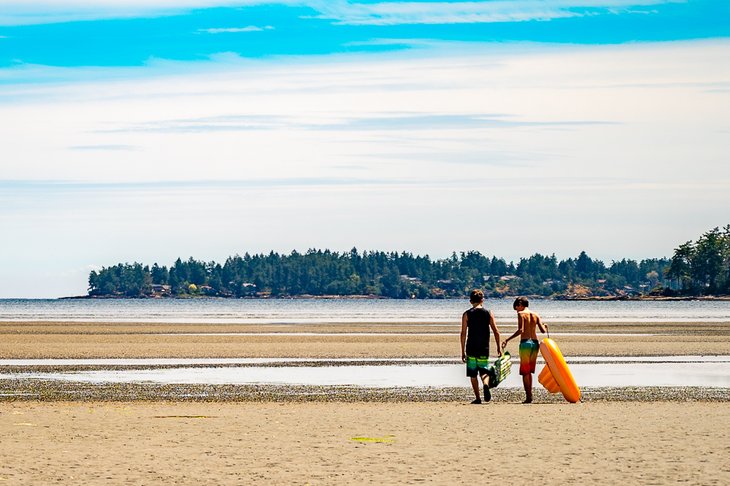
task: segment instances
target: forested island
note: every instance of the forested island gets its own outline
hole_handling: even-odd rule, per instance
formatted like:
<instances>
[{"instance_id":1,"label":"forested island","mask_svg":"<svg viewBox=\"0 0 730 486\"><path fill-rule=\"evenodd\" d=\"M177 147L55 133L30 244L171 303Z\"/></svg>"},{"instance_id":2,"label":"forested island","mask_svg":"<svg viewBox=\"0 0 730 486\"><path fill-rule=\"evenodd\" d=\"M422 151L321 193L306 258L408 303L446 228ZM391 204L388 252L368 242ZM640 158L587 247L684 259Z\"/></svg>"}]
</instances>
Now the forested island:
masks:
<instances>
[{"instance_id":1,"label":"forested island","mask_svg":"<svg viewBox=\"0 0 730 486\"><path fill-rule=\"evenodd\" d=\"M177 259L171 267L138 263L122 263L90 272L88 297L214 297L237 298L356 296L391 298L440 298L463 297L473 288L482 288L489 297L526 295L568 299L697 296L730 294L730 224L721 230L716 228L704 234L695 242L689 241L676 249L672 258L655 258L638 261L625 259L608 264L591 258L583 251L575 258L559 260L553 255L536 254L513 263L494 256L488 257L476 251L453 253L449 258L433 260L427 255L421 256L406 252L359 251L354 248L348 252L312 249L303 254L293 250L290 254L275 253L231 256L223 263Z\"/></svg>"}]
</instances>

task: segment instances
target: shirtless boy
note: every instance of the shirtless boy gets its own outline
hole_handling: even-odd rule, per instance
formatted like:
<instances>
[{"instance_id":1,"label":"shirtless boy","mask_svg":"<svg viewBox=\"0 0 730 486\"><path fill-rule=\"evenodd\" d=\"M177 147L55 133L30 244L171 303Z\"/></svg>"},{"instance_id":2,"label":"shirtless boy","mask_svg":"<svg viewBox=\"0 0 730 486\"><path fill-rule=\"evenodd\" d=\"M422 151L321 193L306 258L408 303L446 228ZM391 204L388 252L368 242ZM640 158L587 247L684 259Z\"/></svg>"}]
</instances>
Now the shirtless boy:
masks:
<instances>
[{"instance_id":1,"label":"shirtless boy","mask_svg":"<svg viewBox=\"0 0 730 486\"><path fill-rule=\"evenodd\" d=\"M492 314L483 307L484 295L481 290L475 289L470 294L470 301L472 308L463 313L460 339L461 343L462 360L466 365L466 374L470 379L476 399L471 404L481 404L479 389L478 375L483 382L484 400L488 403L491 399L491 394L489 388L489 378L488 371L490 327L493 332L498 354L501 355L500 336Z\"/></svg>"},{"instance_id":2,"label":"shirtless boy","mask_svg":"<svg viewBox=\"0 0 730 486\"><path fill-rule=\"evenodd\" d=\"M543 324L538 314L532 312L528 309L529 301L524 297L518 297L514 302L513 307L517 312L518 327L517 331L502 343L502 348L506 349L507 343L512 339L520 335L519 353L520 357L520 375L522 375L526 398L523 403L532 403L532 375L535 371L539 344L536 334L536 327L538 327L542 333L546 333L548 328L547 324Z\"/></svg>"}]
</instances>

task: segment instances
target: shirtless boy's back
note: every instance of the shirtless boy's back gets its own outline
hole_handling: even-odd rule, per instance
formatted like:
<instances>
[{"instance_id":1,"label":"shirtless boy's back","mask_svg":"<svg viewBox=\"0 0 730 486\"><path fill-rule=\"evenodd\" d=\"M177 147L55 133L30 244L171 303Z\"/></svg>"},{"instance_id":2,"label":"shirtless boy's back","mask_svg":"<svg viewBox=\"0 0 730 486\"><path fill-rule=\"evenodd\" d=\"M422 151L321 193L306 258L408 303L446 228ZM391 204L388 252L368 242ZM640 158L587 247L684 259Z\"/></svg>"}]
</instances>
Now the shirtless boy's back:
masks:
<instances>
[{"instance_id":1,"label":"shirtless boy's back","mask_svg":"<svg viewBox=\"0 0 730 486\"><path fill-rule=\"evenodd\" d=\"M529 339L537 340L536 328L539 324L541 326L541 330L543 333L542 323L539 315L526 308L523 310L518 312L518 327L520 331L520 340Z\"/></svg>"},{"instance_id":2,"label":"shirtless boy's back","mask_svg":"<svg viewBox=\"0 0 730 486\"><path fill-rule=\"evenodd\" d=\"M547 333L547 325L543 324L539 315L528 309L529 302L525 297L520 297L515 300L513 307L517 312L518 327L517 331L503 342L502 347L504 349L509 341L515 337L520 336L519 354L520 356L520 373L523 378L523 383L526 395L525 403L532 403L532 375L535 371L539 344L536 333L536 328L539 328L542 333Z\"/></svg>"}]
</instances>

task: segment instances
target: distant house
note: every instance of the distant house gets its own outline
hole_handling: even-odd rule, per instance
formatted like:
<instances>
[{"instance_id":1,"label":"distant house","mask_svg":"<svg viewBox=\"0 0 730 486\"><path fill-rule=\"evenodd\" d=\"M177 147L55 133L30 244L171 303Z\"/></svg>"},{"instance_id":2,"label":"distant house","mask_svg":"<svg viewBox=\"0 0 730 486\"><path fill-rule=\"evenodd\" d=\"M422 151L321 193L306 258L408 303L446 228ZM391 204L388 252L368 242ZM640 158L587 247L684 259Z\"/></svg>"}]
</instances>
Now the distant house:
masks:
<instances>
[{"instance_id":1,"label":"distant house","mask_svg":"<svg viewBox=\"0 0 730 486\"><path fill-rule=\"evenodd\" d=\"M452 291L456 290L457 284L452 280L454 279L440 279L436 281L437 288L440 288L448 291Z\"/></svg>"},{"instance_id":2,"label":"distant house","mask_svg":"<svg viewBox=\"0 0 730 486\"><path fill-rule=\"evenodd\" d=\"M152 284L151 287L152 293L158 295L170 295L171 293L171 286L166 284Z\"/></svg>"},{"instance_id":3,"label":"distant house","mask_svg":"<svg viewBox=\"0 0 730 486\"><path fill-rule=\"evenodd\" d=\"M214 295L216 292L213 287L206 285L202 285L198 287L199 291L206 295Z\"/></svg>"},{"instance_id":4,"label":"distant house","mask_svg":"<svg viewBox=\"0 0 730 486\"><path fill-rule=\"evenodd\" d=\"M633 287L629 285L625 285L623 288L625 294L630 295L637 295L641 293L638 290Z\"/></svg>"},{"instance_id":5,"label":"distant house","mask_svg":"<svg viewBox=\"0 0 730 486\"><path fill-rule=\"evenodd\" d=\"M255 295L264 296L269 295L262 292L258 294L257 287L254 283L248 282L242 282L241 285L241 295L251 296Z\"/></svg>"}]
</instances>

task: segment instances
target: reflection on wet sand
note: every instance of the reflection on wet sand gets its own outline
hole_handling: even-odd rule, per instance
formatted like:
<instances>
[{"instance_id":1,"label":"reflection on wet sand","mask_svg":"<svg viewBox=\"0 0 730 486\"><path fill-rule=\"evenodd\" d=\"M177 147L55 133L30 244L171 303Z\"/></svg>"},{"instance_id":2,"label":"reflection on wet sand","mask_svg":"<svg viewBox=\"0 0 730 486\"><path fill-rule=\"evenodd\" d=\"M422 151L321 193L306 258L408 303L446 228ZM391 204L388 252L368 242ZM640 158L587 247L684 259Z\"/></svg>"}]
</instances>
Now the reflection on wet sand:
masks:
<instances>
[{"instance_id":1,"label":"reflection on wet sand","mask_svg":"<svg viewBox=\"0 0 730 486\"><path fill-rule=\"evenodd\" d=\"M91 383L151 383L164 384L261 385L352 386L367 387L456 387L465 385L463 365L451 363L397 363L391 360L378 364L341 364L323 361L317 367L308 363L302 366L252 366L176 367L137 369L102 369L78 371L28 372L0 373L0 380L14 380L23 379ZM685 386L730 388L730 357L697 357L660 362L660 357L642 360L602 362L599 358L593 358L595 362L571 363L571 369L580 387L680 387ZM505 388L521 387L520 376L513 372L501 386Z\"/></svg>"}]
</instances>

